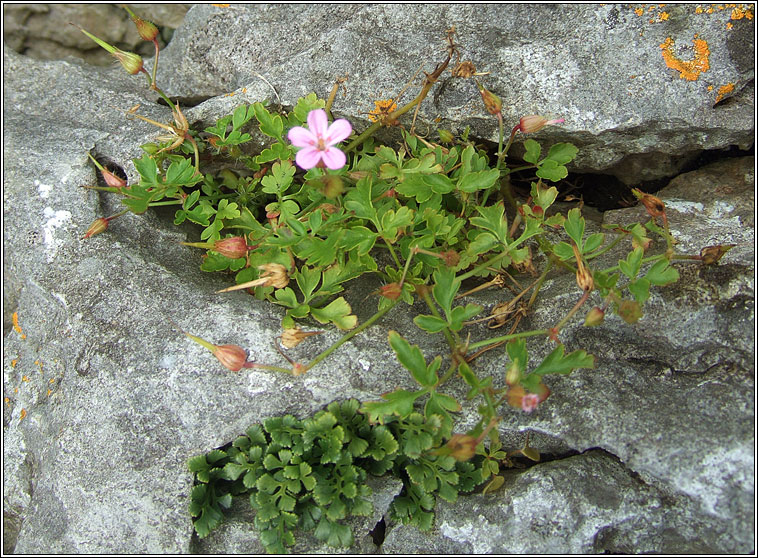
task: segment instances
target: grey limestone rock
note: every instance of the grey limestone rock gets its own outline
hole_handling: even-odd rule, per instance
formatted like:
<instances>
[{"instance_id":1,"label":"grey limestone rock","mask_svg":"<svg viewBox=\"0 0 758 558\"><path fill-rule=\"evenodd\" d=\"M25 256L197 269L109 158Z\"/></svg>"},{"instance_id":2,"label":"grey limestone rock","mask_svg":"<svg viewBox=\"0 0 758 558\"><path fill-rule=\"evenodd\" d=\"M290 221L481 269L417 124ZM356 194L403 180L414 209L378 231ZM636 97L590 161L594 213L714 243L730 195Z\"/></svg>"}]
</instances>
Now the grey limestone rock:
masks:
<instances>
[{"instance_id":1,"label":"grey limestone rock","mask_svg":"<svg viewBox=\"0 0 758 558\"><path fill-rule=\"evenodd\" d=\"M212 537L195 544L187 508L192 481L186 460L229 442L255 422L287 412L304 418L336 399L371 400L390 390L414 385L386 343L386 329L393 328L420 345L427 358L445 353L445 344L414 329L413 309L403 308L382 320L371 334L356 337L319 366L298 378L257 370L230 374L204 349L186 339L173 324L213 342L240 344L256 362L279 363L272 341L280 331L281 311L242 293L215 294L228 280L199 270L200 254L179 242L198 239L195 228L174 226L170 210L114 220L106 233L80 241L92 220L121 210L112 197L81 188L97 181L86 151L119 165L134 179L132 160L158 132L146 123L127 120L112 108L143 104L140 113L159 121L169 121L169 111L119 68L97 69L70 61L39 62L4 49L3 328L5 550L20 553L165 553L261 551L242 505ZM432 533L388 523L383 552L754 552L754 159L728 159L678 177L661 193L680 253L695 254L705 245L736 244L716 267L677 261L682 282L653 290L641 320L632 326L611 315L600 328L569 325L560 335L567 349L583 348L597 355L598 368L547 379L552 395L533 415L505 408L500 429L506 446L515 449L531 431L531 444L552 459L523 471L508 471L506 485L493 495L462 495L456 504L439 503ZM697 23L704 35L714 19L680 15L655 27L620 6L437 6L433 19L422 5L411 10L417 31L404 22L402 42L394 29L398 6L287 6L194 7L160 65L173 95L217 95L238 89L236 96L219 96L186 111L190 121L208 123L239 105L273 95L269 86L250 72L266 76L287 105L311 89L323 94L339 72L350 71L351 86L337 113L357 120L379 88L395 91L421 60L437 60L445 25L456 23L468 55L493 72L488 85L508 101L509 120L529 111L564 115L568 125L546 139L576 141L589 156L584 168L606 168L623 155L719 147L751 141L753 123L737 114L752 97L747 84L732 102L713 108L703 81L686 83L657 65L664 34L687 44ZM583 108L563 83L586 84L592 42L613 45L634 37L654 45L652 57L628 62L622 73L643 75L648 85L635 90L629 105L616 66L613 85L599 83ZM548 279L535 310L522 324L529 329L552 326L579 298L573 276L555 274ZM444 122L492 138L491 125L472 91L458 84L439 98ZM710 82L737 80L749 70L716 45L730 44L728 32L720 27L708 36L712 49ZM356 552L376 551L366 536L399 488L395 481L381 478L374 487L376 516L355 524ZM580 42L563 37L557 20L592 23L609 36L604 43L588 29ZM476 363L500 384L508 361L504 352L490 351ZM363 321L372 313L365 294L379 286L363 284L345 294ZM328 347L340 334L331 330L296 349L296 359ZM605 214L605 224L647 219L641 206ZM529 343L532 364L552 349L551 343ZM460 432L476 421L475 406L469 403L460 417ZM503 294L488 292L470 299L491 308ZM634 111L656 87L667 93L638 113ZM298 552L327 552L303 534ZM622 251L607 252L603 265L614 266ZM534 57L516 58L518 46L528 45ZM466 388L454 383L452 393L463 400ZM566 56L548 47L564 41ZM621 109L598 117L601 105ZM257 35L268 24L268 42ZM420 116L433 118L431 104Z\"/></svg>"}]
</instances>

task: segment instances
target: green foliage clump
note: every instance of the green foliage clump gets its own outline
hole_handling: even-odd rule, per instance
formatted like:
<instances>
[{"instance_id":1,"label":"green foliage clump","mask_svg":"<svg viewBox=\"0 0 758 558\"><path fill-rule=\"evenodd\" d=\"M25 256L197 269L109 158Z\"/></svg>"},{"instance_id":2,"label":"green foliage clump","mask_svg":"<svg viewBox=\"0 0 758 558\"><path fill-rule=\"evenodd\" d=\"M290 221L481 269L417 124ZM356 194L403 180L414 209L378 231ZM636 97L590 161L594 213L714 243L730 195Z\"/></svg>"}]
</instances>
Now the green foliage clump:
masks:
<instances>
[{"instance_id":1,"label":"green foliage clump","mask_svg":"<svg viewBox=\"0 0 758 558\"><path fill-rule=\"evenodd\" d=\"M222 522L224 510L231 505L232 496L249 495L250 506L256 510L255 526L268 553L282 553L295 542L294 533L295 528L313 532L315 537L333 547L345 547L353 544L353 534L344 520L350 516L369 516L373 511L370 488L365 482L368 475L394 474L406 480L404 493L393 502L391 512L395 519L427 529L432 525L434 504L436 495L453 502L459 493L473 490L481 477L472 464L457 462L455 458L431 455L428 451L442 443L441 418L434 416L429 419L417 413L389 419L383 424L372 424L366 415L359 412L360 403L354 400L333 403L310 418L300 420L290 415L272 418L250 428L227 448L215 450L191 459L188 466L195 476L190 508L196 533L203 539Z\"/></svg>"}]
</instances>

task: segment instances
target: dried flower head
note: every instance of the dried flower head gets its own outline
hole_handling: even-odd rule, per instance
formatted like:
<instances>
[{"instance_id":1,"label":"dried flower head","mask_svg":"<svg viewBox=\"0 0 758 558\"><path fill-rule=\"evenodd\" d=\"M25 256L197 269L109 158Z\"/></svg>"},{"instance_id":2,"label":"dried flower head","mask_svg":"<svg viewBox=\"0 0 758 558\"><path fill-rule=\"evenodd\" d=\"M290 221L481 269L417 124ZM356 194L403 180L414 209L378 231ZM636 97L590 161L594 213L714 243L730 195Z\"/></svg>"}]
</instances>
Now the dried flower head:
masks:
<instances>
[{"instance_id":1,"label":"dried flower head","mask_svg":"<svg viewBox=\"0 0 758 558\"><path fill-rule=\"evenodd\" d=\"M710 265L717 263L727 252L736 245L717 245L715 246L709 246L702 249L700 255L703 264Z\"/></svg>"},{"instance_id":2,"label":"dried flower head","mask_svg":"<svg viewBox=\"0 0 758 558\"><path fill-rule=\"evenodd\" d=\"M297 327L291 328L285 328L281 336L281 342L284 347L289 348L293 348L309 337L323 333L323 331L313 331L307 332Z\"/></svg>"},{"instance_id":3,"label":"dried flower head","mask_svg":"<svg viewBox=\"0 0 758 558\"><path fill-rule=\"evenodd\" d=\"M445 447L451 452L448 454L458 461L469 461L475 454L478 440L470 435L460 434L454 434L448 441Z\"/></svg>"},{"instance_id":4,"label":"dried flower head","mask_svg":"<svg viewBox=\"0 0 758 558\"><path fill-rule=\"evenodd\" d=\"M243 283L224 289L216 292L227 292L261 286L264 287L273 287L278 289L286 287L289 282L289 278L286 267L277 263L268 263L257 267L263 272L258 279Z\"/></svg>"},{"instance_id":5,"label":"dried flower head","mask_svg":"<svg viewBox=\"0 0 758 558\"><path fill-rule=\"evenodd\" d=\"M453 77L466 78L470 78L476 74L476 67L471 61L467 60L460 63L454 67L451 71Z\"/></svg>"},{"instance_id":6,"label":"dried flower head","mask_svg":"<svg viewBox=\"0 0 758 558\"><path fill-rule=\"evenodd\" d=\"M368 113L368 117L371 122L376 122L380 121L384 122L387 117L393 112L397 110L397 103L392 99L385 100L374 101L375 107L373 110ZM385 124L391 125L395 123L395 121L391 122L385 122Z\"/></svg>"}]
</instances>

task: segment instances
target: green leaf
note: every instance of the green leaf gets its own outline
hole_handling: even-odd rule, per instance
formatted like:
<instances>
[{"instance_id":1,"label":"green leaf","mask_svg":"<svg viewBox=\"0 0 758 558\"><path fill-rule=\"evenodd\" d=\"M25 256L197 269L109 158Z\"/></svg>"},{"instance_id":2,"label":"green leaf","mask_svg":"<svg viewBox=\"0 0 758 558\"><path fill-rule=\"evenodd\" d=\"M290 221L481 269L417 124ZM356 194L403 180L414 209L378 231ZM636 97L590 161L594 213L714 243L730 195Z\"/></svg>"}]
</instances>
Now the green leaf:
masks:
<instances>
[{"instance_id":1,"label":"green leaf","mask_svg":"<svg viewBox=\"0 0 758 558\"><path fill-rule=\"evenodd\" d=\"M276 139L282 139L283 123L281 117L277 115L272 116L261 102L255 102L253 106L254 113L256 118L260 124L260 128L261 132Z\"/></svg>"},{"instance_id":2,"label":"green leaf","mask_svg":"<svg viewBox=\"0 0 758 558\"><path fill-rule=\"evenodd\" d=\"M426 390L412 392L402 389L398 389L393 392L382 394L383 401L379 401L365 402L361 408L361 412L368 415L369 421L373 424L384 424L385 417L395 415L402 417L408 416L413 410L413 404L417 398L426 393Z\"/></svg>"},{"instance_id":3,"label":"green leaf","mask_svg":"<svg viewBox=\"0 0 758 558\"><path fill-rule=\"evenodd\" d=\"M240 214L237 203L232 202L230 203L228 199L223 199L219 201L216 216L217 219L231 219L238 218Z\"/></svg>"},{"instance_id":4,"label":"green leaf","mask_svg":"<svg viewBox=\"0 0 758 558\"><path fill-rule=\"evenodd\" d=\"M379 236L378 234L363 226L358 226L344 230L344 234L338 246L346 251L356 250L358 255L366 255L370 252Z\"/></svg>"},{"instance_id":5,"label":"green leaf","mask_svg":"<svg viewBox=\"0 0 758 558\"><path fill-rule=\"evenodd\" d=\"M413 320L418 327L430 333L438 333L448 326L447 321L437 317L429 315L417 315Z\"/></svg>"},{"instance_id":6,"label":"green leaf","mask_svg":"<svg viewBox=\"0 0 758 558\"><path fill-rule=\"evenodd\" d=\"M154 159L147 154L146 154L140 159L134 159L133 162L137 171L141 178L140 183L146 186L159 186L158 177L158 172L157 165Z\"/></svg>"},{"instance_id":7,"label":"green leaf","mask_svg":"<svg viewBox=\"0 0 758 558\"><path fill-rule=\"evenodd\" d=\"M624 300L618 305L617 314L626 322L632 324L637 322L642 316L642 311L639 303L635 301Z\"/></svg>"},{"instance_id":8,"label":"green leaf","mask_svg":"<svg viewBox=\"0 0 758 558\"><path fill-rule=\"evenodd\" d=\"M516 364L518 370L525 373L528 360L528 353L526 347L526 340L522 338L509 341L506 347L507 354L508 354L512 363Z\"/></svg>"},{"instance_id":9,"label":"green leaf","mask_svg":"<svg viewBox=\"0 0 758 558\"><path fill-rule=\"evenodd\" d=\"M531 193L536 205L540 206L543 210L546 209L552 205L557 197L558 191L556 187L545 188L538 182L531 182Z\"/></svg>"},{"instance_id":10,"label":"green leaf","mask_svg":"<svg viewBox=\"0 0 758 558\"><path fill-rule=\"evenodd\" d=\"M644 304L649 297L650 282L646 277L641 277L629 283L628 287L635 299L639 304Z\"/></svg>"},{"instance_id":11,"label":"green leaf","mask_svg":"<svg viewBox=\"0 0 758 558\"><path fill-rule=\"evenodd\" d=\"M471 193L490 188L496 183L500 176L500 171L497 169L490 169L490 170L474 172L462 176L457 185L457 189L462 192Z\"/></svg>"},{"instance_id":12,"label":"green leaf","mask_svg":"<svg viewBox=\"0 0 758 558\"><path fill-rule=\"evenodd\" d=\"M546 160L551 160L560 165L564 165L574 159L578 152L578 148L572 144L568 143L557 143L550 147Z\"/></svg>"},{"instance_id":13,"label":"green leaf","mask_svg":"<svg viewBox=\"0 0 758 558\"><path fill-rule=\"evenodd\" d=\"M588 254L600 247L603 243L605 236L603 233L594 233L587 238L584 244L582 251L584 254Z\"/></svg>"},{"instance_id":14,"label":"green leaf","mask_svg":"<svg viewBox=\"0 0 758 558\"><path fill-rule=\"evenodd\" d=\"M503 203L485 207L476 206L476 210L480 213L481 217L472 217L470 220L471 224L475 226L491 232L500 243L507 244L508 236L508 227L507 220L504 215L505 210Z\"/></svg>"},{"instance_id":15,"label":"green leaf","mask_svg":"<svg viewBox=\"0 0 758 558\"><path fill-rule=\"evenodd\" d=\"M350 314L352 308L342 296L330 302L326 307L320 308L311 308L311 313L312 317L321 323L326 323L331 322L339 328L345 330L354 328L357 324L357 316Z\"/></svg>"},{"instance_id":16,"label":"green leaf","mask_svg":"<svg viewBox=\"0 0 758 558\"><path fill-rule=\"evenodd\" d=\"M619 260L619 268L625 275L631 279L636 278L640 270L643 254L643 250L641 247L637 247L628 255L626 260Z\"/></svg>"},{"instance_id":17,"label":"green leaf","mask_svg":"<svg viewBox=\"0 0 758 558\"><path fill-rule=\"evenodd\" d=\"M435 300L444 311L449 321L453 301L461 285L461 281L455 277L455 273L452 269L445 267L434 270L433 277L435 284L433 288L433 295Z\"/></svg>"},{"instance_id":18,"label":"green leaf","mask_svg":"<svg viewBox=\"0 0 758 558\"><path fill-rule=\"evenodd\" d=\"M532 139L526 139L523 145L526 151L523 157L524 160L529 163L536 164L539 160L540 155L541 151L541 147L538 142Z\"/></svg>"},{"instance_id":19,"label":"green leaf","mask_svg":"<svg viewBox=\"0 0 758 558\"><path fill-rule=\"evenodd\" d=\"M357 181L356 187L348 192L345 197L344 207L349 211L353 211L356 217L367 219L378 225L377 213L372 201L372 176L370 175Z\"/></svg>"},{"instance_id":20,"label":"green leaf","mask_svg":"<svg viewBox=\"0 0 758 558\"><path fill-rule=\"evenodd\" d=\"M577 368L595 368L595 363L594 356L588 354L583 350L576 350L564 356L564 345L558 345L531 374L540 376L553 373L566 374Z\"/></svg>"},{"instance_id":21,"label":"green leaf","mask_svg":"<svg viewBox=\"0 0 758 558\"><path fill-rule=\"evenodd\" d=\"M661 286L673 283L679 280L679 274L677 270L669 265L668 260L660 260L651 267L645 275L645 278L650 281L651 284Z\"/></svg>"},{"instance_id":22,"label":"green leaf","mask_svg":"<svg viewBox=\"0 0 758 558\"><path fill-rule=\"evenodd\" d=\"M535 173L538 177L555 182L565 179L568 175L568 171L566 167L557 163L557 162L551 159L545 159Z\"/></svg>"},{"instance_id":23,"label":"green leaf","mask_svg":"<svg viewBox=\"0 0 758 558\"><path fill-rule=\"evenodd\" d=\"M295 273L294 277L300 289L304 296L304 302L308 302L311 296L321 280L321 272L317 269L308 268L307 266L303 266Z\"/></svg>"},{"instance_id":24,"label":"green leaf","mask_svg":"<svg viewBox=\"0 0 758 558\"><path fill-rule=\"evenodd\" d=\"M424 357L417 345L412 346L400 335L396 331L390 330L389 335L389 342L397 357L399 362L410 371L415 380L423 386L431 386L435 384L437 380L436 373L431 370L431 366L427 367Z\"/></svg>"},{"instance_id":25,"label":"green leaf","mask_svg":"<svg viewBox=\"0 0 758 558\"><path fill-rule=\"evenodd\" d=\"M454 331L459 331L463 328L463 323L479 313L483 310L482 306L474 304L468 304L464 307L458 306L452 309L449 316L450 324L450 329Z\"/></svg>"},{"instance_id":26,"label":"green leaf","mask_svg":"<svg viewBox=\"0 0 758 558\"><path fill-rule=\"evenodd\" d=\"M394 242L398 233L398 229L405 227L413 223L414 212L406 206L403 206L398 209L386 211L382 216L379 231L382 236L391 242Z\"/></svg>"},{"instance_id":27,"label":"green leaf","mask_svg":"<svg viewBox=\"0 0 758 558\"><path fill-rule=\"evenodd\" d=\"M574 253L571 245L562 241L553 246L553 250L556 256L565 261L574 258Z\"/></svg>"},{"instance_id":28,"label":"green leaf","mask_svg":"<svg viewBox=\"0 0 758 558\"><path fill-rule=\"evenodd\" d=\"M568 212L566 221L564 223L564 228L569 236L573 239L578 248L581 250L583 243L583 238L585 227L585 220L581 215L579 208L572 208Z\"/></svg>"}]
</instances>

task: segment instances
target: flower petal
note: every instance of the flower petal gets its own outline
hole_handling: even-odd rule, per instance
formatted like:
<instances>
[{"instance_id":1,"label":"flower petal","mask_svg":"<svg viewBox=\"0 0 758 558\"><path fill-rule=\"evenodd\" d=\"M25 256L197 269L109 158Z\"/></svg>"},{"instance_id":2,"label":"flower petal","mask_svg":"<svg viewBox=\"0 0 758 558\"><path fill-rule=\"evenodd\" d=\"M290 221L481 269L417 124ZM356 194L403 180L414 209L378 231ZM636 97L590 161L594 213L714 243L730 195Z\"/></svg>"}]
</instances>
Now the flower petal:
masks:
<instances>
[{"instance_id":1,"label":"flower petal","mask_svg":"<svg viewBox=\"0 0 758 558\"><path fill-rule=\"evenodd\" d=\"M302 147L315 146L317 143L317 138L312 132L305 128L297 126L289 130L288 135L289 141L296 147Z\"/></svg>"},{"instance_id":2,"label":"flower petal","mask_svg":"<svg viewBox=\"0 0 758 558\"><path fill-rule=\"evenodd\" d=\"M327 146L335 145L349 137L352 131L352 125L345 119L338 119L331 124L328 129L325 137Z\"/></svg>"},{"instance_id":3,"label":"flower petal","mask_svg":"<svg viewBox=\"0 0 758 558\"><path fill-rule=\"evenodd\" d=\"M328 169L335 170L344 167L346 163L346 155L342 151L335 147L330 147L321 153L322 158Z\"/></svg>"},{"instance_id":4,"label":"flower petal","mask_svg":"<svg viewBox=\"0 0 758 558\"><path fill-rule=\"evenodd\" d=\"M317 109L309 112L307 119L308 125L311 132L313 134L317 137L322 138L326 137L328 126L328 121L326 113L323 109Z\"/></svg>"},{"instance_id":5,"label":"flower petal","mask_svg":"<svg viewBox=\"0 0 758 558\"><path fill-rule=\"evenodd\" d=\"M298 166L305 170L315 167L321 159L323 152L313 147L306 147L297 152L296 157L296 162Z\"/></svg>"}]
</instances>

